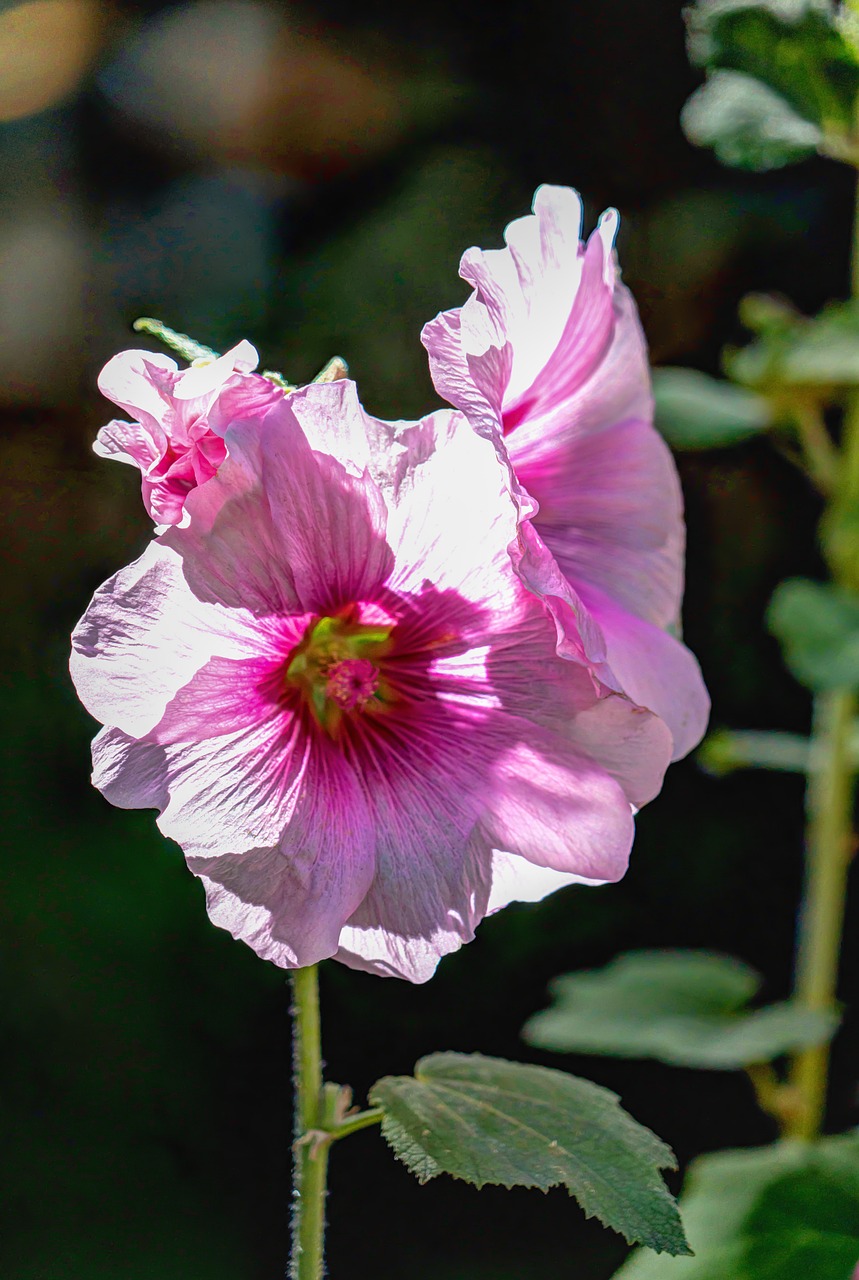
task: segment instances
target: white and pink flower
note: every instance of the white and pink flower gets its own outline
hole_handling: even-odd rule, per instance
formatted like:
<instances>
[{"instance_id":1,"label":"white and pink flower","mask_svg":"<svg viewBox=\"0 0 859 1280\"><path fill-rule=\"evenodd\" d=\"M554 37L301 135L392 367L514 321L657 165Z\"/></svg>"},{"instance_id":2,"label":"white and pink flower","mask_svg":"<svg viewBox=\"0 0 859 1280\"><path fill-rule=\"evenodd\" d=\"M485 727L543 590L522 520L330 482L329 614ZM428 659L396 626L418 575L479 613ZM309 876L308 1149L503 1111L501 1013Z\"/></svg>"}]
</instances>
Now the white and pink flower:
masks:
<instances>
[{"instance_id":1,"label":"white and pink flower","mask_svg":"<svg viewBox=\"0 0 859 1280\"><path fill-rule=\"evenodd\" d=\"M155 807L162 832L182 845L191 870L205 882L211 919L281 967L303 966L331 955L352 966L423 982L443 955L470 939L483 916L515 899L536 900L564 884L613 881L624 873L633 836L632 810L657 793L673 747L662 719L603 684L594 666L558 657L556 623L539 596L524 587L507 552L521 531L508 468L458 412L442 411L416 423L383 423L364 414L351 381L307 387L271 405L261 417L226 428L227 458L208 482L186 494L187 522L154 539L141 558L100 587L73 637L72 671L82 701L105 726L94 741L95 784L120 807ZM587 648L571 616L565 619L567 646Z\"/></svg>"},{"instance_id":2,"label":"white and pink flower","mask_svg":"<svg viewBox=\"0 0 859 1280\"><path fill-rule=\"evenodd\" d=\"M653 426L653 407L646 346L633 298L619 280L613 250L618 215L609 210L585 245L581 240L582 206L576 191L543 185L535 194L533 213L508 225L503 250L468 249L459 270L474 292L462 307L441 314L422 331L436 388L511 463L523 525L510 550L522 579L550 606L558 622L559 652L590 664L603 683L657 713L673 732L675 759L684 755L703 737L710 705L695 657L676 638L683 587L684 531L681 490L671 454Z\"/></svg>"},{"instance_id":3,"label":"white and pink flower","mask_svg":"<svg viewBox=\"0 0 859 1280\"><path fill-rule=\"evenodd\" d=\"M186 496L196 487L211 479L226 456L225 431L233 420L262 416L284 393L267 379L254 374L259 358L252 345L245 340L219 358L181 370L168 356L141 350L127 350L112 358L99 375L99 388L106 397L135 417L135 421L113 420L100 430L93 448L98 455L136 465L141 472L143 501L148 513L158 525L172 525L182 521Z\"/></svg>"}]
</instances>

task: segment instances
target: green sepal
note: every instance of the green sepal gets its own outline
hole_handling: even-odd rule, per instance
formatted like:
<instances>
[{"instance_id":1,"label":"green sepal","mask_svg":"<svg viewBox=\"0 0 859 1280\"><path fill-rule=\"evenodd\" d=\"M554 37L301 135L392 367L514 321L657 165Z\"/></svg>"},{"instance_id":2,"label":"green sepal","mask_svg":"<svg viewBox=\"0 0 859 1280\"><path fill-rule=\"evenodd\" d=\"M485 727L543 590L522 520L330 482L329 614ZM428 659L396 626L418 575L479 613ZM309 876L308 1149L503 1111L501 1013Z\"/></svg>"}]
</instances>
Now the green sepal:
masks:
<instances>
[{"instance_id":1,"label":"green sepal","mask_svg":"<svg viewBox=\"0 0 859 1280\"><path fill-rule=\"evenodd\" d=\"M764 398L749 390L709 376L696 370L681 368L660 368L653 371L656 426L670 445L677 450L707 449L738 443L764 431L772 423L772 409Z\"/></svg>"},{"instance_id":2,"label":"green sepal","mask_svg":"<svg viewBox=\"0 0 859 1280\"><path fill-rule=\"evenodd\" d=\"M801 578L794 578L781 583L773 595L767 614L767 626L781 644L786 664L798 681L814 691L842 688L859 688L859 596L844 588L830 583L820 583Z\"/></svg>"},{"instance_id":3,"label":"green sepal","mask_svg":"<svg viewBox=\"0 0 859 1280\"><path fill-rule=\"evenodd\" d=\"M616 1275L615 1280L851 1280L859 1257L859 1129L810 1144L785 1142L769 1147L740 1151L725 1151L697 1159L690 1167L680 1204L695 1257L657 1260L643 1251L636 1251Z\"/></svg>"},{"instance_id":4,"label":"green sepal","mask_svg":"<svg viewBox=\"0 0 859 1280\"><path fill-rule=\"evenodd\" d=\"M804 1010L787 1001L751 1011L747 1006L761 985L758 973L736 959L701 951L645 951L625 953L603 969L563 975L551 983L552 1005L527 1021L522 1034L530 1044L552 1051L656 1059L671 1065L705 1069L741 1069L756 1063L767 1062L787 1052L827 1041L837 1027L837 1015Z\"/></svg>"},{"instance_id":5,"label":"green sepal","mask_svg":"<svg viewBox=\"0 0 859 1280\"><path fill-rule=\"evenodd\" d=\"M480 1187L486 1184L535 1187L544 1190L563 1184L585 1211L624 1236L659 1252L682 1254L689 1251L677 1209L660 1176L660 1169L676 1167L670 1148L621 1109L616 1095L604 1088L559 1071L476 1055L436 1053L418 1061L414 1076L385 1077L370 1088L370 1103L383 1109L382 1132L395 1153L422 1183L444 1172Z\"/></svg>"}]
</instances>

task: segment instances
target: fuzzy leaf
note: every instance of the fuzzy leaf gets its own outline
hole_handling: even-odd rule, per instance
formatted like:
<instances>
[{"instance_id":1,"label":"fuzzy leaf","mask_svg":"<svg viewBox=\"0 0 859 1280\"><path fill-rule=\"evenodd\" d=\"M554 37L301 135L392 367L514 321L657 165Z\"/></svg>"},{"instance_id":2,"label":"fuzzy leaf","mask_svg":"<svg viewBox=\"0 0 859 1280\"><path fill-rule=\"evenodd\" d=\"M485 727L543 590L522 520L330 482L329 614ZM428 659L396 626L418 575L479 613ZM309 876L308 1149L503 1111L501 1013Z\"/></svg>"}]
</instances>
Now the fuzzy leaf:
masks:
<instances>
[{"instance_id":1,"label":"fuzzy leaf","mask_svg":"<svg viewBox=\"0 0 859 1280\"><path fill-rule=\"evenodd\" d=\"M859 597L838 586L797 578L781 583L774 594L768 610L767 620L769 628L782 645L786 664L799 681L814 690L859 687Z\"/></svg>"},{"instance_id":2,"label":"fuzzy leaf","mask_svg":"<svg viewBox=\"0 0 859 1280\"><path fill-rule=\"evenodd\" d=\"M657 1261L643 1251L634 1253L618 1274L615 1280L849 1280L859 1259L859 1130L823 1140L815 1144L784 1143L760 1149L722 1152L698 1159L691 1165L681 1205L695 1257Z\"/></svg>"},{"instance_id":3,"label":"fuzzy leaf","mask_svg":"<svg viewBox=\"0 0 859 1280\"><path fill-rule=\"evenodd\" d=\"M702 67L740 72L763 83L783 99L798 116L825 131L849 132L852 127L859 84L859 67L851 47L835 23L833 6L820 0L722 0L701 0L687 12L690 57Z\"/></svg>"},{"instance_id":4,"label":"fuzzy leaf","mask_svg":"<svg viewBox=\"0 0 859 1280\"><path fill-rule=\"evenodd\" d=\"M778 168L804 159L815 153L824 139L820 127L797 114L783 97L752 77L728 70L718 70L709 74L707 80L688 100L681 113L681 123L688 138L695 145L712 148L722 163L728 166L761 171Z\"/></svg>"},{"instance_id":5,"label":"fuzzy leaf","mask_svg":"<svg viewBox=\"0 0 859 1280\"><path fill-rule=\"evenodd\" d=\"M673 1065L709 1069L738 1069L754 1063L767 1062L790 1050L823 1042L832 1035L838 1020L832 1015L804 1010L787 1002L749 1012L745 1007L761 984L755 971L734 959L705 952L684 951L646 952L628 953L601 970L566 975L552 982L554 1005L530 1019L522 1033L527 1042L548 1050L625 1057L653 1058Z\"/></svg>"},{"instance_id":6,"label":"fuzzy leaf","mask_svg":"<svg viewBox=\"0 0 859 1280\"><path fill-rule=\"evenodd\" d=\"M660 368L653 371L653 384L656 409L656 425L671 447L682 450L704 449L734 444L761 432L770 424L771 414L767 401L754 393L722 380L714 379L699 371L681 368Z\"/></svg>"},{"instance_id":7,"label":"fuzzy leaf","mask_svg":"<svg viewBox=\"0 0 859 1280\"><path fill-rule=\"evenodd\" d=\"M548 1189L562 1183L590 1216L595 1216L630 1240L660 1252L682 1254L688 1250L677 1209L658 1171L676 1166L670 1148L621 1109L616 1095L592 1083L555 1070L480 1056L447 1052L430 1055L417 1063L414 1077L384 1077L370 1089L370 1102L384 1109L382 1132L394 1151L422 1183L444 1172L480 1187L488 1183Z\"/></svg>"}]
</instances>

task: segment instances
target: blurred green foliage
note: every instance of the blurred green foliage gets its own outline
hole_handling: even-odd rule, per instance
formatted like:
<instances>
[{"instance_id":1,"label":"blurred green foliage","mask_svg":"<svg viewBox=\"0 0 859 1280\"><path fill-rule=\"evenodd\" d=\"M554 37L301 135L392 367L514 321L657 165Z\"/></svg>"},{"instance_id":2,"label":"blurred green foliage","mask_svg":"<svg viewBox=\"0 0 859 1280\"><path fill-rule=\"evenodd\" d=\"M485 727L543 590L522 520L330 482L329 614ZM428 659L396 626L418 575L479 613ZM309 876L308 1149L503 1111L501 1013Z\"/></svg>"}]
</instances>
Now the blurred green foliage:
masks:
<instances>
[{"instance_id":1,"label":"blurred green foliage","mask_svg":"<svg viewBox=\"0 0 859 1280\"><path fill-rule=\"evenodd\" d=\"M823 0L699 0L686 11L691 60L708 71L708 79L684 110L683 123L692 142L713 147L723 164L761 170L784 166L820 150L835 155L850 150L859 80L859 59L837 24L834 6Z\"/></svg>"},{"instance_id":2,"label":"blurred green foliage","mask_svg":"<svg viewBox=\"0 0 859 1280\"><path fill-rule=\"evenodd\" d=\"M3 1041L0 1117L4 1133L2 1274L12 1280L266 1279L282 1273L288 1225L290 1137L288 994L285 977L207 923L201 890L148 814L112 810L88 785L88 743L96 727L76 703L66 672L69 632L95 586L141 550L149 533L134 472L91 459L89 442L113 410L93 392L97 370L120 347L138 344L129 322L147 311L221 349L243 335L259 344L264 364L303 380L336 351L348 360L370 411L400 417L436 404L418 335L421 324L468 294L455 269L467 245L499 246L504 223L524 212L539 181L568 182L584 190L589 222L609 202L624 214L620 256L661 363L693 359L714 373L722 346L737 339L736 299L752 289L780 288L810 312L844 288L844 261L831 248L850 224L849 192L839 176L767 175L753 187L685 144L676 117L693 84L682 45L681 4L607 0L601 5L496 6L495 16L445 0L408 11L320 2L303 10L309 28L334 35L360 65L353 29L390 38L385 57L408 64L408 46L434 49L460 116L421 109L422 127L372 151L360 96L344 96L339 113L354 125L350 152L329 169L287 164L282 152L186 156L167 127L149 135L91 85L75 103L0 129L2 269L24 262L17 229L65 215L60 241L86 286L72 324L68 283L38 243L31 254L43 277L16 276L15 304L2 310L5 349L17 352L16 381L3 403L1 553L7 569L2 650L4 888L1 903ZM539 1007L552 974L601 965L629 947L705 947L741 955L769 976L768 998L786 990L801 869L801 780L737 775L716 783L687 761L670 772L662 798L641 813L631 869L622 884L504 910L423 989L325 965L322 977L327 1073L362 1090L438 1047L519 1057L518 1027ZM817 575L815 495L788 466L752 439L718 456L702 452L681 459L690 531L685 636L701 659L721 722L804 730L808 708L759 621L775 585L790 574ZM581 1215L563 1192L476 1190L440 1179L419 1189L372 1131L345 1142L332 1158L331 1275L443 1280L536 1280L574 1265L581 1280L605 1280L622 1261L623 1246ZM741 1080L582 1058L577 1069L623 1095L624 1106L686 1158L714 1146L767 1141L771 1135ZM840 1124L851 1114L851 1024L836 1069L833 1112ZM164 5L126 6L107 58ZM849 988L858 970L854 929L844 966ZM277 73L279 86L298 71L287 62ZM283 112L282 131L302 124Z\"/></svg>"},{"instance_id":3,"label":"blurred green foliage","mask_svg":"<svg viewBox=\"0 0 859 1280\"><path fill-rule=\"evenodd\" d=\"M831 1037L838 1020L828 1013L803 1009L786 1001L752 1010L748 1006L763 982L759 974L734 959L693 950L627 953L619 957L603 970L568 974L552 980L553 1005L531 1018L522 1031L525 1040L536 1046L557 1052L573 1052L637 1058L653 1058L672 1065L708 1069L736 1069L767 1062L797 1048L821 1043Z\"/></svg>"},{"instance_id":4,"label":"blurred green foliage","mask_svg":"<svg viewBox=\"0 0 859 1280\"><path fill-rule=\"evenodd\" d=\"M796 1142L750 1151L727 1151L701 1158L693 1164L682 1206L695 1257L690 1259L660 1259L638 1252L618 1274L617 1280L709 1280L827 1280L849 1280L859 1256L859 1131L809 1146Z\"/></svg>"},{"instance_id":5,"label":"blurred green foliage","mask_svg":"<svg viewBox=\"0 0 859 1280\"><path fill-rule=\"evenodd\" d=\"M672 447L681 450L715 448L739 443L762 432L772 423L772 411L766 400L752 392L722 380L715 379L697 370L677 368L655 369L653 379L657 427Z\"/></svg>"},{"instance_id":6,"label":"blurred green foliage","mask_svg":"<svg viewBox=\"0 0 859 1280\"><path fill-rule=\"evenodd\" d=\"M797 680L815 691L842 687L859 688L859 601L853 593L832 584L800 579L790 579L780 584L773 597L768 614L768 626L782 644L786 661Z\"/></svg>"}]
</instances>

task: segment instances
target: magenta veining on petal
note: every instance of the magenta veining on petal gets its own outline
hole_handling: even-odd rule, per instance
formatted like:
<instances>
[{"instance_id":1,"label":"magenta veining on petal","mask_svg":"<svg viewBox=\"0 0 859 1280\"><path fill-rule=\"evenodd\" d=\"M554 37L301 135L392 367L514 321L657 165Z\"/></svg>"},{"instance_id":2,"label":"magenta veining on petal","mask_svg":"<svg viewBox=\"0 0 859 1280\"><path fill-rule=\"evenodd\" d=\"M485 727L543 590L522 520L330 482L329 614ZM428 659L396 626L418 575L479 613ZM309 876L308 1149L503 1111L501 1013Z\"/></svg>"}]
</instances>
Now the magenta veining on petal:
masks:
<instances>
[{"instance_id":1,"label":"magenta veining on petal","mask_svg":"<svg viewBox=\"0 0 859 1280\"><path fill-rule=\"evenodd\" d=\"M564 885L617 879L626 867L633 831L632 810L657 794L672 749L663 721L601 685L588 666L559 657L555 622L515 572L508 549L517 537L519 513L494 448L457 413L443 410L416 423L384 424L362 411L353 383L343 380L282 396L263 420L239 421L225 430L227 457L213 477L187 494L187 520L154 539L145 553L98 591L74 635L72 670L81 698L105 726L94 742L94 781L108 798L122 807L155 807L161 832L177 841L205 886L210 918L280 966L302 966L332 955L352 966L424 982L442 956L469 940L483 916L515 899L534 900Z\"/></svg>"}]
</instances>

